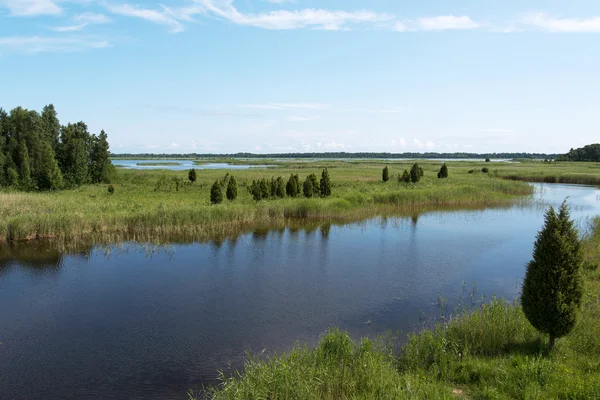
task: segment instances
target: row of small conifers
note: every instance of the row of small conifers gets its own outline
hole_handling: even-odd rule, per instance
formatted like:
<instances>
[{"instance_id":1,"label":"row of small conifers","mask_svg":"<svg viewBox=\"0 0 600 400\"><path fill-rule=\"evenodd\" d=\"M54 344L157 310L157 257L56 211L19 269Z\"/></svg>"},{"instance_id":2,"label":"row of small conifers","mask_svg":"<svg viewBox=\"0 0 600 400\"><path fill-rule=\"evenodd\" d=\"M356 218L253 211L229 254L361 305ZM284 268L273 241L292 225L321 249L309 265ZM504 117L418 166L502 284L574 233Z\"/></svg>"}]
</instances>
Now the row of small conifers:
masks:
<instances>
[{"instance_id":1,"label":"row of small conifers","mask_svg":"<svg viewBox=\"0 0 600 400\"><path fill-rule=\"evenodd\" d=\"M291 174L286 184L282 177L267 179L254 180L248 189L254 200L257 201L273 198L297 197L302 194L307 198L318 197L327 197L331 195L331 190L332 184L326 167L322 172L320 182L315 174L308 175L302 184L297 174ZM223 202L223 189L226 187L225 193L226 197L230 202L237 198L237 182L234 176L226 175L225 179L215 181L211 188L210 199L212 204L218 204Z\"/></svg>"},{"instance_id":2,"label":"row of small conifers","mask_svg":"<svg viewBox=\"0 0 600 400\"><path fill-rule=\"evenodd\" d=\"M398 182L411 183L418 183L423 176L424 172L422 168L418 166L418 163L415 163L410 170L406 170L401 174L397 174ZM448 169L445 163L444 163L438 172L437 177L441 179L448 178ZM390 179L389 168L386 166L382 172L382 181L387 183Z\"/></svg>"}]
</instances>

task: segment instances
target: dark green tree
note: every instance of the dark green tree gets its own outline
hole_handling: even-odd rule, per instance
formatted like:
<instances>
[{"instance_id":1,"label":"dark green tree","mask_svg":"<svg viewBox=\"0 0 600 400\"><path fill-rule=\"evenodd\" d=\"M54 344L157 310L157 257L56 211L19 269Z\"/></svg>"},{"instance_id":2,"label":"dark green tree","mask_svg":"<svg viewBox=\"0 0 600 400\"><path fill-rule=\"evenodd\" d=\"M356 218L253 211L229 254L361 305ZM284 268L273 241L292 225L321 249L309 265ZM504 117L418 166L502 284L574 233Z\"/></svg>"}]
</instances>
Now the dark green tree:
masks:
<instances>
[{"instance_id":1,"label":"dark green tree","mask_svg":"<svg viewBox=\"0 0 600 400\"><path fill-rule=\"evenodd\" d=\"M412 183L418 183L423 175L423 171L422 170L418 165L418 163L415 163L412 167L410 171L410 179Z\"/></svg>"},{"instance_id":2,"label":"dark green tree","mask_svg":"<svg viewBox=\"0 0 600 400\"><path fill-rule=\"evenodd\" d=\"M18 186L19 182L19 175L15 168L11 167L8 167L6 173L6 185L9 186L14 187Z\"/></svg>"},{"instance_id":3,"label":"dark green tree","mask_svg":"<svg viewBox=\"0 0 600 400\"><path fill-rule=\"evenodd\" d=\"M226 196L229 201L234 201L237 197L237 182L234 176L231 176L229 180L228 185L226 191Z\"/></svg>"},{"instance_id":4,"label":"dark green tree","mask_svg":"<svg viewBox=\"0 0 600 400\"><path fill-rule=\"evenodd\" d=\"M490 158L486 158L485 160L486 164L487 162L491 162Z\"/></svg>"},{"instance_id":5,"label":"dark green tree","mask_svg":"<svg viewBox=\"0 0 600 400\"><path fill-rule=\"evenodd\" d=\"M398 175L398 181L400 182L409 183L411 180L411 176L409 171L407 170L405 170L402 175Z\"/></svg>"},{"instance_id":6,"label":"dark green tree","mask_svg":"<svg viewBox=\"0 0 600 400\"><path fill-rule=\"evenodd\" d=\"M301 182L298 174L295 174L294 176L294 180L296 184L296 191L297 195L299 195L301 194L303 189L302 184Z\"/></svg>"},{"instance_id":7,"label":"dark green tree","mask_svg":"<svg viewBox=\"0 0 600 400\"><path fill-rule=\"evenodd\" d=\"M287 196L291 197L295 197L299 194L298 189L297 180L297 176L292 174L288 180L287 184L286 185L286 192Z\"/></svg>"},{"instance_id":8,"label":"dark green tree","mask_svg":"<svg viewBox=\"0 0 600 400\"><path fill-rule=\"evenodd\" d=\"M51 103L43 108L41 115L41 119L40 123L41 127L41 131L44 141L48 142L51 145L53 152L57 153L58 149L60 136L60 130L61 126L57 116L57 112Z\"/></svg>"},{"instance_id":9,"label":"dark green tree","mask_svg":"<svg viewBox=\"0 0 600 400\"><path fill-rule=\"evenodd\" d=\"M106 134L103 129L98 136L92 136L91 141L91 149L90 158L91 158L90 173L91 183L103 183L105 184L110 183L112 177L114 173L114 167L110 159L109 145Z\"/></svg>"},{"instance_id":10,"label":"dark green tree","mask_svg":"<svg viewBox=\"0 0 600 400\"><path fill-rule=\"evenodd\" d=\"M263 178L260 182L260 187L261 199L268 199L270 196L270 186L268 180L265 178Z\"/></svg>"},{"instance_id":11,"label":"dark green tree","mask_svg":"<svg viewBox=\"0 0 600 400\"><path fill-rule=\"evenodd\" d=\"M275 181L276 190L275 191L275 196L279 198L284 198L286 194L286 186L283 178L282 177L278 177Z\"/></svg>"},{"instance_id":12,"label":"dark green tree","mask_svg":"<svg viewBox=\"0 0 600 400\"><path fill-rule=\"evenodd\" d=\"M489 173L489 169L487 167L483 167L481 171L483 173Z\"/></svg>"},{"instance_id":13,"label":"dark green tree","mask_svg":"<svg viewBox=\"0 0 600 400\"><path fill-rule=\"evenodd\" d=\"M382 181L384 182L388 182L390 178L389 177L389 170L387 166L383 169L382 174Z\"/></svg>"},{"instance_id":14,"label":"dark green tree","mask_svg":"<svg viewBox=\"0 0 600 400\"><path fill-rule=\"evenodd\" d=\"M193 168L188 171L188 180L192 183L196 182L197 178L197 174L195 169Z\"/></svg>"},{"instance_id":15,"label":"dark green tree","mask_svg":"<svg viewBox=\"0 0 600 400\"><path fill-rule=\"evenodd\" d=\"M320 191L320 196L323 197L327 197L331 195L331 183L328 172L327 168L326 168L324 169L323 169L319 187Z\"/></svg>"},{"instance_id":16,"label":"dark green tree","mask_svg":"<svg viewBox=\"0 0 600 400\"><path fill-rule=\"evenodd\" d=\"M253 180L252 184L249 189L249 191L255 201L259 201L262 199L262 195L261 191L260 182Z\"/></svg>"},{"instance_id":17,"label":"dark green tree","mask_svg":"<svg viewBox=\"0 0 600 400\"><path fill-rule=\"evenodd\" d=\"M440 170L437 175L439 179L449 178L448 177L448 169L445 163L444 163L440 169Z\"/></svg>"},{"instance_id":18,"label":"dark green tree","mask_svg":"<svg viewBox=\"0 0 600 400\"><path fill-rule=\"evenodd\" d=\"M39 190L57 190L61 188L63 184L62 174L58 165L58 163L55 157L54 150L49 142L45 142L42 146L41 158L37 178L37 183Z\"/></svg>"},{"instance_id":19,"label":"dark green tree","mask_svg":"<svg viewBox=\"0 0 600 400\"><path fill-rule=\"evenodd\" d=\"M528 264L522 290L521 302L523 310L527 318L536 329L549 335L549 346L551 350L554 346L555 340L568 334L575 327L582 299L582 280L580 274L580 267L583 261L581 243L574 223L570 218L568 205L564 202L561 206L557 215L552 206L546 213L544 226L538 234L534 245L533 258Z\"/></svg>"},{"instance_id":20,"label":"dark green tree","mask_svg":"<svg viewBox=\"0 0 600 400\"><path fill-rule=\"evenodd\" d=\"M217 179L212 186L210 196L210 200L212 204L218 204L223 202L223 195L222 191L221 184Z\"/></svg>"},{"instance_id":21,"label":"dark green tree","mask_svg":"<svg viewBox=\"0 0 600 400\"><path fill-rule=\"evenodd\" d=\"M19 176L19 181L20 187L24 190L30 190L34 188L32 177L31 168L31 164L28 151L27 146L24 140L19 142L18 152Z\"/></svg>"},{"instance_id":22,"label":"dark green tree","mask_svg":"<svg viewBox=\"0 0 600 400\"><path fill-rule=\"evenodd\" d=\"M114 194L115 189L114 188L114 187L112 184L108 185L107 190L107 191L110 195Z\"/></svg>"},{"instance_id":23,"label":"dark green tree","mask_svg":"<svg viewBox=\"0 0 600 400\"><path fill-rule=\"evenodd\" d=\"M303 184L303 193L305 197L310 198L312 197L320 194L320 188L315 174L309 174Z\"/></svg>"},{"instance_id":24,"label":"dark green tree","mask_svg":"<svg viewBox=\"0 0 600 400\"><path fill-rule=\"evenodd\" d=\"M272 177L269 183L270 197L274 198L275 196L276 198L277 186L276 178Z\"/></svg>"}]
</instances>

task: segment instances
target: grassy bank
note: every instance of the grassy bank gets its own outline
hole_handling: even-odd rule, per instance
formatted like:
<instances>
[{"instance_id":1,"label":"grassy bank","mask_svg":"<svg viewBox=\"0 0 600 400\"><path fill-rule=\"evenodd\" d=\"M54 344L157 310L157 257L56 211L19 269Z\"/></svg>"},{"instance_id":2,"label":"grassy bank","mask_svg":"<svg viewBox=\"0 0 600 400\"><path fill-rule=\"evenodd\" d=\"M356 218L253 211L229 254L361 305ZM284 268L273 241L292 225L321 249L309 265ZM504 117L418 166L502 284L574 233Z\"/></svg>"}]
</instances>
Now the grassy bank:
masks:
<instances>
[{"instance_id":1,"label":"grassy bank","mask_svg":"<svg viewBox=\"0 0 600 400\"><path fill-rule=\"evenodd\" d=\"M321 161L314 163L293 163L270 169L256 169L228 171L236 176L239 187L237 201L211 206L209 199L210 187L215 180L223 178L226 170L198 170L198 180L193 184L187 183L187 171L164 171L118 170L113 194L108 194L106 185L88 185L77 189L48 193L0 192L0 240L23 240L41 238L54 238L69 242L84 240L110 242L122 240L167 241L174 237L185 237L197 240L226 236L261 225L280 225L295 219L335 222L355 221L378 215L412 215L431 210L451 208L476 208L511 205L516 196L531 194L531 189L526 183L499 179L489 174L469 174L465 167L450 167L450 179L436 179L440 163L434 162L422 164L426 175L418 185L398 183L395 176L411 166L408 162L390 164L392 180L385 184L381 182L381 162L353 162ZM288 177L292 173L299 173L302 180L309 173L320 174L322 167L328 167L333 184L333 195L326 199L291 198L254 202L247 190L253 179L276 176Z\"/></svg>"},{"instance_id":2,"label":"grassy bank","mask_svg":"<svg viewBox=\"0 0 600 400\"><path fill-rule=\"evenodd\" d=\"M600 220L596 219L595 229L585 241L586 265L583 272L585 277L585 295L581 317L574 331L568 337L558 340L555 350L547 355L547 337L538 333L527 321L518 303L495 300L474 311L459 313L447 323L409 336L405 344L397 351L393 351L395 339L373 341L366 338L356 343L345 333L335 330L329 331L315 348L297 347L287 354L248 358L244 373L222 378L222 385L204 394L213 400L263 399L501 399L600 399L600 284L600 270L597 262L600 251ZM197 397L191 392L190 398Z\"/></svg>"}]
</instances>

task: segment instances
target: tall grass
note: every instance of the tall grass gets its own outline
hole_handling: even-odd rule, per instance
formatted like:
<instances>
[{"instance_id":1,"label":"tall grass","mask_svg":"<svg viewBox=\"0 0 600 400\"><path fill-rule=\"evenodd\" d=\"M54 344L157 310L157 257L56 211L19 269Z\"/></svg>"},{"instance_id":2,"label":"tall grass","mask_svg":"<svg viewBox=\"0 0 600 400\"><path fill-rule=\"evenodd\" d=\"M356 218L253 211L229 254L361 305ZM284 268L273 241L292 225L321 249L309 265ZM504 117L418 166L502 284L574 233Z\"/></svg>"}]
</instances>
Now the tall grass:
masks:
<instances>
[{"instance_id":1,"label":"tall grass","mask_svg":"<svg viewBox=\"0 0 600 400\"><path fill-rule=\"evenodd\" d=\"M394 344L388 341L364 339L354 342L347 333L334 329L327 332L315 348L296 346L289 354L249 357L243 371L229 376L221 374L221 384L203 394L208 398L216 400L261 399L448 399L456 398L475 399L600 399L600 268L595 264L584 270L585 294L581 316L573 332L559 341L552 353L547 354L547 337L539 333L529 324L518 302L510 303L500 299L495 299L475 310L461 312L445 323L410 335L397 353L393 353ZM600 219L596 219L592 232L583 244L587 260L594 258L600 248Z\"/></svg>"}]
</instances>

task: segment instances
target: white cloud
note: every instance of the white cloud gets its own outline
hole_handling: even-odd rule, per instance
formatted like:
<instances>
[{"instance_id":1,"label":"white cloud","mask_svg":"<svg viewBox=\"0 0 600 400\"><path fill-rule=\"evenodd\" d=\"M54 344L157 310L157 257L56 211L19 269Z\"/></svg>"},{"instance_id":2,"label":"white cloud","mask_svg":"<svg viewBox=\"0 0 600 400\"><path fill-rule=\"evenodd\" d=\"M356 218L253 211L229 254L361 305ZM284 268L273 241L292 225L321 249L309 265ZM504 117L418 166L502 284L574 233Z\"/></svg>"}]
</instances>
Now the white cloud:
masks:
<instances>
[{"instance_id":1,"label":"white cloud","mask_svg":"<svg viewBox=\"0 0 600 400\"><path fill-rule=\"evenodd\" d=\"M73 19L80 22L88 24L102 24L111 22L110 18L103 14L90 12L85 12L81 14L74 17Z\"/></svg>"},{"instance_id":2,"label":"white cloud","mask_svg":"<svg viewBox=\"0 0 600 400\"><path fill-rule=\"evenodd\" d=\"M337 111L340 112L348 112L355 113L359 112L368 113L372 113L376 114L381 113L385 114L402 113L408 111L408 108L399 106L395 107L378 109L341 109Z\"/></svg>"},{"instance_id":3,"label":"white cloud","mask_svg":"<svg viewBox=\"0 0 600 400\"><path fill-rule=\"evenodd\" d=\"M273 4L279 4L279 5L287 3L296 3L296 0L264 0L267 2Z\"/></svg>"},{"instance_id":4,"label":"white cloud","mask_svg":"<svg viewBox=\"0 0 600 400\"><path fill-rule=\"evenodd\" d=\"M427 141L423 142L423 141L417 139L413 139L413 145L418 149L423 149L430 150L434 148L435 148L435 143L431 141Z\"/></svg>"},{"instance_id":5,"label":"white cloud","mask_svg":"<svg viewBox=\"0 0 600 400\"><path fill-rule=\"evenodd\" d=\"M0 4L9 9L10 13L15 16L22 16L26 17L30 16L47 15L56 15L61 14L62 10L55 1L51 0L0 0Z\"/></svg>"},{"instance_id":6,"label":"white cloud","mask_svg":"<svg viewBox=\"0 0 600 400\"><path fill-rule=\"evenodd\" d=\"M71 52L80 51L93 48L102 48L109 47L110 43L106 40L90 37L81 36L59 37L23 36L14 36L10 37L0 37L0 48L7 48L18 52L25 53L58 52Z\"/></svg>"},{"instance_id":7,"label":"white cloud","mask_svg":"<svg viewBox=\"0 0 600 400\"><path fill-rule=\"evenodd\" d=\"M295 109L325 109L330 106L326 104L310 103L269 103L267 104L247 104L237 105L237 107L244 108L267 109L274 110Z\"/></svg>"},{"instance_id":8,"label":"white cloud","mask_svg":"<svg viewBox=\"0 0 600 400\"><path fill-rule=\"evenodd\" d=\"M337 143L336 141L329 141L325 142L317 142L316 144L316 148L328 151L333 150L338 150L346 148L345 144L341 143Z\"/></svg>"},{"instance_id":9,"label":"white cloud","mask_svg":"<svg viewBox=\"0 0 600 400\"><path fill-rule=\"evenodd\" d=\"M307 28L311 28L331 30L338 30L344 28L349 24L358 23L370 23L393 20L393 16L364 10L356 11L331 11L320 9L280 10L255 14L244 14L233 6L233 0L194 0L201 8L196 9L197 13L204 12L237 24L277 30Z\"/></svg>"},{"instance_id":10,"label":"white cloud","mask_svg":"<svg viewBox=\"0 0 600 400\"><path fill-rule=\"evenodd\" d=\"M591 17L586 19L568 18L559 18L551 17L543 13L537 13L535 14L528 14L521 17L520 22L523 24L550 32L565 33L600 33L600 17Z\"/></svg>"},{"instance_id":11,"label":"white cloud","mask_svg":"<svg viewBox=\"0 0 600 400\"><path fill-rule=\"evenodd\" d=\"M469 16L459 16L450 15L446 16L442 16L423 18L419 18L416 23L421 30L429 31L452 30L466 30L479 28L481 25L474 21Z\"/></svg>"},{"instance_id":12,"label":"white cloud","mask_svg":"<svg viewBox=\"0 0 600 400\"><path fill-rule=\"evenodd\" d=\"M172 148L176 148L180 147L180 144L178 143L172 142L174 143L172 143L167 147Z\"/></svg>"},{"instance_id":13,"label":"white cloud","mask_svg":"<svg viewBox=\"0 0 600 400\"><path fill-rule=\"evenodd\" d=\"M84 23L82 24L65 26L51 27L50 30L57 32L71 32L80 31L88 25Z\"/></svg>"},{"instance_id":14,"label":"white cloud","mask_svg":"<svg viewBox=\"0 0 600 400\"><path fill-rule=\"evenodd\" d=\"M177 20L175 13L168 8L163 6L164 11L162 12L156 10L143 8L126 4L120 5L106 5L107 9L111 12L118 15L143 19L154 23L168 26L171 32L175 33L183 31L184 29L183 25Z\"/></svg>"},{"instance_id":15,"label":"white cloud","mask_svg":"<svg viewBox=\"0 0 600 400\"><path fill-rule=\"evenodd\" d=\"M405 139L401 138L397 141L398 140L392 140L392 146L396 147L405 148L407 147L407 143Z\"/></svg>"}]
</instances>

